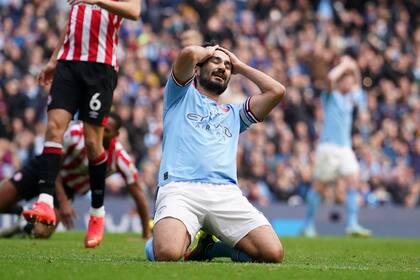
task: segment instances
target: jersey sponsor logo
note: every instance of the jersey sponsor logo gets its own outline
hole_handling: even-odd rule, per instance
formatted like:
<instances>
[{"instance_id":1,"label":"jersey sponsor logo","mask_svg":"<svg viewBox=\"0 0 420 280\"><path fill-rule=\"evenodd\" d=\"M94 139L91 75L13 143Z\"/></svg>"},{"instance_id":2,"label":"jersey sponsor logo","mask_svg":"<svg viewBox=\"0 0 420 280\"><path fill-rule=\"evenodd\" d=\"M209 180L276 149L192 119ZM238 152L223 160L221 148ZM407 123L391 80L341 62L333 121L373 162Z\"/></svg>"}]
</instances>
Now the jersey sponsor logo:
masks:
<instances>
[{"instance_id":1,"label":"jersey sponsor logo","mask_svg":"<svg viewBox=\"0 0 420 280\"><path fill-rule=\"evenodd\" d=\"M191 121L195 128L204 130L212 133L221 140L226 140L226 138L231 138L232 134L229 128L225 126L222 125L222 123L213 123L213 118L210 116L212 115L202 116L196 113L188 113L187 115L187 119Z\"/></svg>"}]
</instances>

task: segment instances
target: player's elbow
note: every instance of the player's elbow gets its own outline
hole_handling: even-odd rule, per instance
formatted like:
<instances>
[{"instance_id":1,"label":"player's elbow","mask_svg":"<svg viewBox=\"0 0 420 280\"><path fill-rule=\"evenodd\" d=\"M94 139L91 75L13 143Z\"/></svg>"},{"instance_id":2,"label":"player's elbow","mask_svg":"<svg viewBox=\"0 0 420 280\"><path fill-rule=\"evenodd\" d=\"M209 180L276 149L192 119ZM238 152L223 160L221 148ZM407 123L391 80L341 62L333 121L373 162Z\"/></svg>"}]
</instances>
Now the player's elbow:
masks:
<instances>
[{"instance_id":1,"label":"player's elbow","mask_svg":"<svg viewBox=\"0 0 420 280\"><path fill-rule=\"evenodd\" d=\"M273 91L276 96L277 97L278 97L280 101L284 98L286 94L286 90L285 86L281 85L283 84L278 83L274 88Z\"/></svg>"},{"instance_id":2,"label":"player's elbow","mask_svg":"<svg viewBox=\"0 0 420 280\"><path fill-rule=\"evenodd\" d=\"M196 55L197 57L197 46L189 45L191 46L184 47L181 51L179 56L183 58L185 60L191 61L195 61L197 60Z\"/></svg>"},{"instance_id":3,"label":"player's elbow","mask_svg":"<svg viewBox=\"0 0 420 280\"><path fill-rule=\"evenodd\" d=\"M140 5L133 5L129 12L129 14L127 16L128 19L136 21L140 19L141 13L141 9Z\"/></svg>"},{"instance_id":4,"label":"player's elbow","mask_svg":"<svg viewBox=\"0 0 420 280\"><path fill-rule=\"evenodd\" d=\"M274 102L276 105L281 102L284 97L286 94L286 89L282 84L278 83L275 84L277 85L273 85L273 86L270 90L271 94L273 98L272 98Z\"/></svg>"},{"instance_id":5,"label":"player's elbow","mask_svg":"<svg viewBox=\"0 0 420 280\"><path fill-rule=\"evenodd\" d=\"M139 20L140 18L140 9L138 9L138 12L136 11L131 12L129 16L128 15L128 19L135 21Z\"/></svg>"}]
</instances>

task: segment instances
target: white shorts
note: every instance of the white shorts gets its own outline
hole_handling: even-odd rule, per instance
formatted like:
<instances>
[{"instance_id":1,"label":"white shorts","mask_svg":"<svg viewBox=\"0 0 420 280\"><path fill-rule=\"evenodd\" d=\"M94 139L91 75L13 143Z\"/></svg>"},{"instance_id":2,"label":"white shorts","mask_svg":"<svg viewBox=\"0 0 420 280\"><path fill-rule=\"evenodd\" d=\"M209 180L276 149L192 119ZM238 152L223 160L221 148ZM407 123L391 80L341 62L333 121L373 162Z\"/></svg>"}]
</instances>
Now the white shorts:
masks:
<instances>
[{"instance_id":1,"label":"white shorts","mask_svg":"<svg viewBox=\"0 0 420 280\"><path fill-rule=\"evenodd\" d=\"M332 181L341 176L345 176L354 175L358 174L359 170L359 165L355 155L353 151L350 147L342 147L332 144L323 143L319 144L316 150L316 154L314 175L315 179L316 179L322 182L327 182Z\"/></svg>"},{"instance_id":2,"label":"white shorts","mask_svg":"<svg viewBox=\"0 0 420 280\"><path fill-rule=\"evenodd\" d=\"M256 228L261 226L270 224L263 214L254 207L247 199L236 185L221 185L191 182L173 182L159 188L156 204L156 211L154 219L155 224L160 220L166 217L172 217L182 221L191 237L191 244L194 239L198 231L202 228L208 233L215 235L232 247L251 231Z\"/></svg>"}]
</instances>

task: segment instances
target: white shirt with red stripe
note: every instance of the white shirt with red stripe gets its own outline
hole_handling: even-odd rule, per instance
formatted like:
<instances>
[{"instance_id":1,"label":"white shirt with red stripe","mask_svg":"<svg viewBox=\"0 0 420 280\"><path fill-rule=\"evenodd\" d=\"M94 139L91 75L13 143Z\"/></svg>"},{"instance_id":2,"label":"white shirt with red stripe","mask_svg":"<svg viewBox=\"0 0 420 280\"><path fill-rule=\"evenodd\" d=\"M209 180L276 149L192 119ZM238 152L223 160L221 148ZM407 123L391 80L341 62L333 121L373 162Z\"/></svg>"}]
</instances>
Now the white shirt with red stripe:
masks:
<instances>
[{"instance_id":1,"label":"white shirt with red stripe","mask_svg":"<svg viewBox=\"0 0 420 280\"><path fill-rule=\"evenodd\" d=\"M72 123L64 135L63 152L63 160L60 175L64 184L73 189L78 193L84 193L90 189L88 166L88 161L83 133L83 124L80 122ZM120 142L115 139L113 139L107 150L108 160L108 164L107 177L117 172L121 174L125 180L127 184L131 184L137 181L139 176L137 171L130 157Z\"/></svg>"},{"instance_id":2,"label":"white shirt with red stripe","mask_svg":"<svg viewBox=\"0 0 420 280\"><path fill-rule=\"evenodd\" d=\"M97 5L83 4L71 6L68 17L66 35L63 45L58 54L58 60L77 61L87 61L107 64L112 65L117 71L118 67L117 53L119 29L123 19L122 17L111 13Z\"/></svg>"}]
</instances>

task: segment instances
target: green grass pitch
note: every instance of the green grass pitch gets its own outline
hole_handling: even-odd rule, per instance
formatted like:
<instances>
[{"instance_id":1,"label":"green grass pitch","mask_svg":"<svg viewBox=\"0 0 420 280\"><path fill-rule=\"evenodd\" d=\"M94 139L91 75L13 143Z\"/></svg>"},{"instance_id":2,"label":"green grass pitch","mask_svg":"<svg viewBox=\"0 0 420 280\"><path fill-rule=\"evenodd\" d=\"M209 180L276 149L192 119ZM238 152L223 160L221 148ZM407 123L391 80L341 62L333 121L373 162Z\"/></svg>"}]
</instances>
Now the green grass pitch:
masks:
<instances>
[{"instance_id":1,"label":"green grass pitch","mask_svg":"<svg viewBox=\"0 0 420 280\"><path fill-rule=\"evenodd\" d=\"M136 234L106 234L104 242L99 248L91 250L83 248L83 233L79 232L56 233L51 240L15 239L8 240L0 239L0 279L44 279L147 279L257 279L412 279L420 279L420 240L374 238L370 239L355 239L343 237L326 237L313 239L293 238L283 238L286 256L284 263L279 265L265 264L236 264L227 259L221 259L208 263L150 263L145 260L144 241Z\"/></svg>"}]
</instances>

